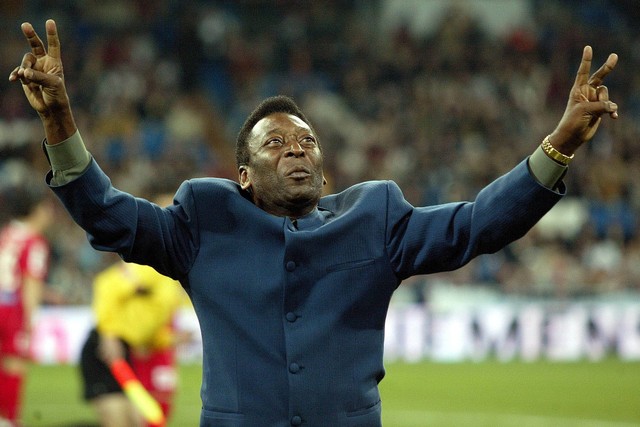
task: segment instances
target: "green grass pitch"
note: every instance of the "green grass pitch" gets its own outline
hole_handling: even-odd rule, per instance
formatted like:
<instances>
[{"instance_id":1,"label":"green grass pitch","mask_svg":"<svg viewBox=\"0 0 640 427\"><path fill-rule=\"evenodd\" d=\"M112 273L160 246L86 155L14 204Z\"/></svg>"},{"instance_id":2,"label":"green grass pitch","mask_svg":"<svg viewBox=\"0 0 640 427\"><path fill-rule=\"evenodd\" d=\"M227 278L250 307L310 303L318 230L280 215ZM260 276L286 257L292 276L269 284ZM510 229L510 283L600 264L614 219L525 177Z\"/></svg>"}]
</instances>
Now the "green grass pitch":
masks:
<instances>
[{"instance_id":1,"label":"green grass pitch","mask_svg":"<svg viewBox=\"0 0 640 427\"><path fill-rule=\"evenodd\" d=\"M490 362L445 364L427 362L409 365L400 363L387 364L387 375L381 384L383 407L383 425L387 427L640 427L640 363L612 359L600 362L552 363L543 361L532 363L513 362L507 363ZM22 410L24 427L75 427L96 425L90 408L80 400L80 380L75 366L45 366L33 365L30 370L25 392L25 404ZM199 401L200 365L187 365L180 368L180 388L176 398L175 411L168 427L198 426L200 399Z\"/></svg>"}]
</instances>

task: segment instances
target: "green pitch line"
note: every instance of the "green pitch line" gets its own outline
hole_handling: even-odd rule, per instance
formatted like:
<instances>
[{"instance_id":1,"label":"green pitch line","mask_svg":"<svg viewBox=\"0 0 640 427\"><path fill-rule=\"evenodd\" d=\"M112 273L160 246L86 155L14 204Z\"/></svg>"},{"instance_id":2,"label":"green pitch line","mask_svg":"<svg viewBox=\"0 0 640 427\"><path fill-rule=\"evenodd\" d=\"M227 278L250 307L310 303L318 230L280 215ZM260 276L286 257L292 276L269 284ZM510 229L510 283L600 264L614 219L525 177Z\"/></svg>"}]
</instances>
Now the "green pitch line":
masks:
<instances>
[{"instance_id":1,"label":"green pitch line","mask_svg":"<svg viewBox=\"0 0 640 427\"><path fill-rule=\"evenodd\" d=\"M627 363L616 360L608 360L603 362L557 363L540 362L532 363L504 363L492 362L453 364L422 363L417 365L395 364L387 366L387 377L380 383L383 402L383 418L385 427L438 426L509 427L513 426L560 427L623 427L640 426L640 363Z\"/></svg>"},{"instance_id":2,"label":"green pitch line","mask_svg":"<svg viewBox=\"0 0 640 427\"><path fill-rule=\"evenodd\" d=\"M387 365L387 375L381 384L383 407L383 422L385 427L640 427L640 362L623 362L614 359L596 363L554 363L542 362L528 363L514 362L505 364L493 362L450 364L429 363L407 364L395 363ZM30 371L25 392L25 404L23 411L24 427L87 427L96 423L90 408L81 400L80 379L75 366L43 366L33 365ZM198 424L200 407L199 403L200 365L187 365L180 368L180 387L176 398L175 411L168 427L194 426Z\"/></svg>"},{"instance_id":3,"label":"green pitch line","mask_svg":"<svg viewBox=\"0 0 640 427\"><path fill-rule=\"evenodd\" d=\"M386 412L384 426L423 427L427 426L448 427L493 427L497 426L504 427L638 427L639 423L635 422L605 421L601 420L575 418L568 418L519 414L480 413L464 412L439 412L414 410L410 411L391 410Z\"/></svg>"}]
</instances>

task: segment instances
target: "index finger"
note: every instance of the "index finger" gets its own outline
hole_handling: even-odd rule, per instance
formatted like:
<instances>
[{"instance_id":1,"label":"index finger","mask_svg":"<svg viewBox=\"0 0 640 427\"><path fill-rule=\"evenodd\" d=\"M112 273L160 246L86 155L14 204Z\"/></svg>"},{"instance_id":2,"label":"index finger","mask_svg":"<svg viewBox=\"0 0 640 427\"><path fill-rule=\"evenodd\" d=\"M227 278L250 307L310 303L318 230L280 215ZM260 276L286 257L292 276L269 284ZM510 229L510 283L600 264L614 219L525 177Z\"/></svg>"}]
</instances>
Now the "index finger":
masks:
<instances>
[{"instance_id":1,"label":"index finger","mask_svg":"<svg viewBox=\"0 0 640 427\"><path fill-rule=\"evenodd\" d=\"M27 39L31 48L33 54L38 58L42 57L46 55L46 51L44 45L42 41L35 31L33 27L30 23L26 22L21 25L22 32Z\"/></svg>"},{"instance_id":2,"label":"index finger","mask_svg":"<svg viewBox=\"0 0 640 427\"><path fill-rule=\"evenodd\" d=\"M60 59L61 55L60 48L60 43L57 31L56 22L52 19L48 19L46 22L46 28L48 47L48 53L51 57Z\"/></svg>"},{"instance_id":3,"label":"index finger","mask_svg":"<svg viewBox=\"0 0 640 427\"><path fill-rule=\"evenodd\" d=\"M575 82L575 86L581 86L589 82L589 76L593 54L591 46L584 46L583 52L582 59L577 73Z\"/></svg>"},{"instance_id":4,"label":"index finger","mask_svg":"<svg viewBox=\"0 0 640 427\"><path fill-rule=\"evenodd\" d=\"M588 83L595 87L601 86L603 82L605 76L611 72L617 63L618 58L617 54L613 53L609 55L607 60L589 79Z\"/></svg>"}]
</instances>

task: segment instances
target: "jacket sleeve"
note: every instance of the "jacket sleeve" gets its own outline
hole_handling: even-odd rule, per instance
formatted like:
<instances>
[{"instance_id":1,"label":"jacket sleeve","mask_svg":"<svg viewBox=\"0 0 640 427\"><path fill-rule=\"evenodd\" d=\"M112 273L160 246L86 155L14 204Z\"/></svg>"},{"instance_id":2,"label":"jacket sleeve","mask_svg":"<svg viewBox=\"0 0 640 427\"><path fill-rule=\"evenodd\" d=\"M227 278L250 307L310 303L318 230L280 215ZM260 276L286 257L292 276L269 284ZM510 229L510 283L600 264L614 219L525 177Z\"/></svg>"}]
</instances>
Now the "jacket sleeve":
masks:
<instances>
[{"instance_id":1,"label":"jacket sleeve","mask_svg":"<svg viewBox=\"0 0 640 427\"><path fill-rule=\"evenodd\" d=\"M152 266L159 272L179 281L185 277L194 260L198 245L196 230L195 207L189 182L182 183L174 199L174 205L167 208L162 208L150 202L114 188L109 179L99 167L93 159L89 166L81 176L64 185L51 187L76 222L86 231L91 245L98 250L118 253L125 261Z\"/></svg>"},{"instance_id":2,"label":"jacket sleeve","mask_svg":"<svg viewBox=\"0 0 640 427\"><path fill-rule=\"evenodd\" d=\"M555 204L563 195L564 187L558 192L552 191L539 184L531 175L525 160L508 173L499 178L480 191L474 202L461 202L425 207L412 207L403 197L397 185L389 182L388 193L386 244L392 267L401 280L413 275L453 270L461 267L480 254L493 253L526 234Z\"/></svg>"}]
</instances>

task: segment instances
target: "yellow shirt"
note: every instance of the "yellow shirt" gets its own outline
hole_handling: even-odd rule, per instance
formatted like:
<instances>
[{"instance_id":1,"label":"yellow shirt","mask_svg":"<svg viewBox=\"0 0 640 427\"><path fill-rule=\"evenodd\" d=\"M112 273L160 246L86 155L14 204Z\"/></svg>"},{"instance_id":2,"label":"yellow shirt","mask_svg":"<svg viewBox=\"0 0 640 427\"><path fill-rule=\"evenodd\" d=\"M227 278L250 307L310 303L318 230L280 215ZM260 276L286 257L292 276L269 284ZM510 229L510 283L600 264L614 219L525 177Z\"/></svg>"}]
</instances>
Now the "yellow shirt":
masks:
<instances>
[{"instance_id":1,"label":"yellow shirt","mask_svg":"<svg viewBox=\"0 0 640 427\"><path fill-rule=\"evenodd\" d=\"M178 282L160 274L150 267L136 264L119 262L99 273L94 280L93 310L96 316L98 332L105 335L118 336L135 348L154 349L162 349L173 345L173 333L172 322L175 313L184 300L184 293Z\"/></svg>"}]
</instances>

